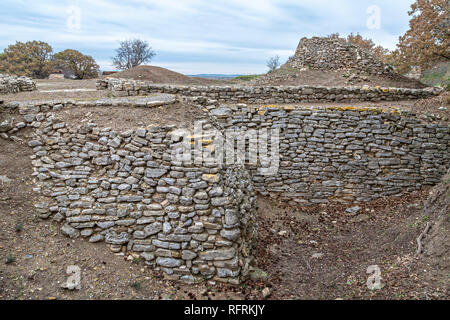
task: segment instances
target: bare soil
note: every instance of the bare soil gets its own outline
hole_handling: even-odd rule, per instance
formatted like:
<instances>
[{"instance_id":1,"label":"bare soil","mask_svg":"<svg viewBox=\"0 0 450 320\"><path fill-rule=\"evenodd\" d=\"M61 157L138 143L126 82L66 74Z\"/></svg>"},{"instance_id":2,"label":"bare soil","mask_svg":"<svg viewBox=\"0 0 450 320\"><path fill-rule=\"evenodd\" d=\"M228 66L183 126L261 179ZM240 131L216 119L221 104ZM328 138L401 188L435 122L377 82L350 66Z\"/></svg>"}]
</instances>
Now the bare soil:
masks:
<instances>
[{"instance_id":1,"label":"bare soil","mask_svg":"<svg viewBox=\"0 0 450 320\"><path fill-rule=\"evenodd\" d=\"M362 209L358 215L350 216L343 211L350 206L339 205L310 208L291 208L276 203L268 199L259 199L261 219L259 229L260 238L257 256L259 267L269 273L269 282L273 290L272 299L446 299L450 297L448 278L450 267L448 259L450 252L448 243L450 220L449 214L450 202L450 180L431 191L438 194L439 201L426 201L431 189L427 189L399 198L383 199L359 205ZM378 265L381 271L382 290L369 290L366 283L369 276L366 269L372 265ZM427 222L431 223L433 232L424 238L425 255L416 255L417 244L416 239L423 231ZM437 215L435 211L440 211L442 215Z\"/></svg>"},{"instance_id":2,"label":"bare soil","mask_svg":"<svg viewBox=\"0 0 450 320\"><path fill-rule=\"evenodd\" d=\"M239 288L207 283L190 286L164 280L163 274L146 266L143 262L121 253L113 254L104 243L93 244L83 240L71 240L60 233L58 224L49 220L45 221L38 218L33 209L35 195L32 191L31 180L32 167L29 157L32 153L30 148L22 144L0 140L0 176L7 177L11 182L0 182L0 299L171 299L236 299L241 297ZM82 290L68 291L60 287L67 279L66 270L68 265L77 265L81 268ZM21 134L28 134L24 130Z\"/></svg>"},{"instance_id":3,"label":"bare soil","mask_svg":"<svg viewBox=\"0 0 450 320\"><path fill-rule=\"evenodd\" d=\"M30 148L23 143L0 140L0 299L263 299L262 289L271 288L269 299L449 299L449 225L450 181L448 175L439 187L425 189L407 196L384 199L358 205L363 209L355 216L349 216L343 211L350 206L335 205L306 208L290 207L267 198L259 197L259 240L256 255L256 265L268 274L268 278L256 281L250 280L238 287L210 282L189 286L165 280L162 273L148 267L141 261L125 253L113 254L104 243L93 244L81 239L73 240L61 234L58 223L38 218L33 206L36 195L32 190ZM91 121L122 131L138 125L188 123L199 117L197 111L186 106L177 104L160 108L70 108L56 114L72 124ZM399 106L423 113L440 113L448 117L449 95L418 101L353 104L385 107ZM57 90L95 87L95 80L78 81L70 80L38 81L38 87L43 90ZM67 278L66 267L73 264L80 266L82 273L82 290L69 291L60 287ZM381 270L382 290L367 289L367 268L371 265L378 265ZM60 93L44 93L38 91L8 96L5 100L56 99ZM423 240L424 255L416 255L417 239L429 221L432 227ZM61 93L63 98L97 99L98 92L70 93ZM31 132L25 129L15 134L26 141Z\"/></svg>"},{"instance_id":4,"label":"bare soil","mask_svg":"<svg viewBox=\"0 0 450 320\"><path fill-rule=\"evenodd\" d=\"M57 117L65 122L70 126L77 126L83 123L93 122L97 124L101 127L108 127L120 132L140 127L168 125L174 125L186 127L191 127L193 123L203 117L201 110L186 104L177 103L175 104L149 108L143 107L137 107L131 108L126 106L110 107L111 108L99 107L78 107L66 108L57 113Z\"/></svg>"},{"instance_id":5,"label":"bare soil","mask_svg":"<svg viewBox=\"0 0 450 320\"><path fill-rule=\"evenodd\" d=\"M15 101L42 100L72 99L81 100L93 100L110 97L112 95L106 90L96 90L96 79L83 80L57 79L53 80L43 79L36 80L37 90L29 92L22 92L14 94L0 95L0 101L10 102ZM77 91L81 89L90 91Z\"/></svg>"}]
</instances>

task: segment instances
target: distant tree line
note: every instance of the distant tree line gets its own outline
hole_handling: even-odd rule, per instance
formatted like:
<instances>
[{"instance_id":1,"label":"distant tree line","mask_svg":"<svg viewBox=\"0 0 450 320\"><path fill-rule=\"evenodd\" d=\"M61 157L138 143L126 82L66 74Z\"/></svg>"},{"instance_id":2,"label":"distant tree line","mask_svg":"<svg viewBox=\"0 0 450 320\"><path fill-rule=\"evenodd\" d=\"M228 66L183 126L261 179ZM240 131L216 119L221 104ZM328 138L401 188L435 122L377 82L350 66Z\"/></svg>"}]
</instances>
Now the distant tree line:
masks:
<instances>
[{"instance_id":1,"label":"distant tree line","mask_svg":"<svg viewBox=\"0 0 450 320\"><path fill-rule=\"evenodd\" d=\"M25 76L41 79L46 78L56 69L60 69L68 72L72 74L75 79L86 79L98 77L99 72L99 66L91 56L85 55L76 50L69 49L53 54L53 49L49 44L41 41L29 41L27 42L17 42L13 45L9 45L0 56L0 73Z\"/></svg>"},{"instance_id":2,"label":"distant tree line","mask_svg":"<svg viewBox=\"0 0 450 320\"><path fill-rule=\"evenodd\" d=\"M17 42L13 45L9 45L0 55L0 73L25 76L41 79L46 78L55 70L61 70L65 73L70 73L75 79L86 79L98 77L100 67L91 56L83 54L76 50L68 49L54 54L52 48L48 43L40 41L29 41L27 42ZM120 42L119 47L116 51L116 56L112 58L113 64L117 69L122 70L130 69L150 61L156 54L152 49L148 42L138 39L133 39Z\"/></svg>"}]
</instances>

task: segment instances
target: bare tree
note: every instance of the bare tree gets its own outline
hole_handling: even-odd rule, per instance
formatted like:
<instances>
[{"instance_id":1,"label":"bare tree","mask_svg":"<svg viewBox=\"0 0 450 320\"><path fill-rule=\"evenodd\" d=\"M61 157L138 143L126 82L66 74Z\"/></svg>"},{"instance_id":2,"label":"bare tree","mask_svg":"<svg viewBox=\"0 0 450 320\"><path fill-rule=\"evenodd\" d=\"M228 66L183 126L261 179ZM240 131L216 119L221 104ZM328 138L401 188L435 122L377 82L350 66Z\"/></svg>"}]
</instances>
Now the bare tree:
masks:
<instances>
[{"instance_id":1,"label":"bare tree","mask_svg":"<svg viewBox=\"0 0 450 320\"><path fill-rule=\"evenodd\" d=\"M116 55L113 59L113 64L117 69L122 70L130 69L132 68L151 61L151 60L156 54L150 46L148 42L138 39L134 39L130 40L120 41L120 47L116 51Z\"/></svg>"},{"instance_id":2,"label":"bare tree","mask_svg":"<svg viewBox=\"0 0 450 320\"><path fill-rule=\"evenodd\" d=\"M266 64L269 69L269 72L272 72L279 68L281 64L280 63L280 58L277 54L277 56L272 57L268 59Z\"/></svg>"}]
</instances>

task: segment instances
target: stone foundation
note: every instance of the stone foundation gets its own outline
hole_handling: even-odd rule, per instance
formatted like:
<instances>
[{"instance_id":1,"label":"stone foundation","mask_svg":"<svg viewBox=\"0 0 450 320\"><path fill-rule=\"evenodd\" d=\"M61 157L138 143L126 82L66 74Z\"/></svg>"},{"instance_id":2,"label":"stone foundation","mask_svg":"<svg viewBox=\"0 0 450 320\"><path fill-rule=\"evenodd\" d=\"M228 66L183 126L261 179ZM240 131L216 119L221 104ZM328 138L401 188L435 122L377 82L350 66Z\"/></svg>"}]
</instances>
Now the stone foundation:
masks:
<instances>
[{"instance_id":1,"label":"stone foundation","mask_svg":"<svg viewBox=\"0 0 450 320\"><path fill-rule=\"evenodd\" d=\"M110 90L113 95L118 97L129 96L143 96L158 93L174 94L189 97L201 96L228 103L246 103L251 104L274 103L333 102L392 101L406 100L426 98L437 95L442 91L437 88L415 89L404 88L358 87L324 87L302 86L285 86L281 87L271 86L252 87L214 86L190 86L158 85L147 82L122 79L109 78L97 80L97 90Z\"/></svg>"},{"instance_id":2,"label":"stone foundation","mask_svg":"<svg viewBox=\"0 0 450 320\"><path fill-rule=\"evenodd\" d=\"M25 77L19 77L10 75L0 74L0 94L8 94L21 92L26 91L32 91L36 90L36 83L29 78Z\"/></svg>"},{"instance_id":3,"label":"stone foundation","mask_svg":"<svg viewBox=\"0 0 450 320\"><path fill-rule=\"evenodd\" d=\"M72 238L84 238L91 242L106 242L114 252L129 251L140 257L146 264L163 269L169 278L192 283L206 279L238 283L247 276L257 238L255 191L300 205L327 204L331 202L369 201L382 197L402 194L438 183L449 167L450 151L450 130L448 125L421 122L414 114L398 111L388 112L374 108L332 107L292 107L269 105L254 107L243 104L222 104L203 96L189 99L189 107L203 109L204 117L200 119L204 129L224 134L228 131L238 129L255 134L261 128L279 130L279 169L271 176L261 174L261 169L266 167L261 162L251 165L242 158L230 165L204 161L199 163L173 156L183 154L187 149L193 159L199 153L216 155L219 147L217 135L205 131L199 135L180 136L178 129L187 129L182 126L151 126L120 132L93 123L71 124L63 121L58 112L67 108L113 107L124 102L112 99L84 102L66 100L60 101L12 103L2 106L3 111L18 118L2 137L22 141L13 134L24 128L30 128L33 136L27 143L34 150L32 158L34 189L40 195L34 209L44 219L50 218L61 223L63 233ZM170 99L166 102L129 102L130 108L162 107L175 101ZM248 150L257 148L244 139ZM186 149L186 141L198 147ZM273 149L269 139L268 149Z\"/></svg>"},{"instance_id":4,"label":"stone foundation","mask_svg":"<svg viewBox=\"0 0 450 320\"><path fill-rule=\"evenodd\" d=\"M427 123L420 120L413 113L397 111L385 111L375 108L337 107L324 107L312 108L269 105L260 107L251 107L244 105L224 105L208 102L202 98L211 119L219 124L223 131L241 130L248 133L259 134L258 130L264 128L268 130L279 129L279 149L280 161L277 173L271 176L260 175L262 167L259 159L256 165L247 164L256 190L263 194L304 205L325 204L332 202L340 202L369 201L388 196L399 195L421 189L424 186L437 184L450 166L450 127L446 124ZM246 151L258 147L246 140ZM271 150L270 137L267 144Z\"/></svg>"}]
</instances>

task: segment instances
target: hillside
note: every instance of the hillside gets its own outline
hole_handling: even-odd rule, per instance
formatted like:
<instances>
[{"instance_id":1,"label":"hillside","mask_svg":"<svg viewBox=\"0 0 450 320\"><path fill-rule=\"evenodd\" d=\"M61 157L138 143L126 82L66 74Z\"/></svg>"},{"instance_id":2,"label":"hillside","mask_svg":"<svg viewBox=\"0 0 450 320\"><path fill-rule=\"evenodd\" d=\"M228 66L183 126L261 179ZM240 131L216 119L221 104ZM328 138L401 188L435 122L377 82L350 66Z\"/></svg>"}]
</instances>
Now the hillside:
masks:
<instances>
[{"instance_id":1,"label":"hillside","mask_svg":"<svg viewBox=\"0 0 450 320\"><path fill-rule=\"evenodd\" d=\"M277 70L260 77L253 82L254 85L307 85L330 86L363 86L361 85L392 87L423 88L427 86L416 80L405 77L396 73L388 66L383 63L375 56L367 50L350 43L336 39L314 37L309 39L305 38L301 39L298 46L295 54L283 65Z\"/></svg>"},{"instance_id":2,"label":"hillside","mask_svg":"<svg viewBox=\"0 0 450 320\"><path fill-rule=\"evenodd\" d=\"M197 78L192 78L182 74L161 67L145 65L137 66L137 67L110 75L109 77L118 78L139 80L148 81L155 83L168 84L205 85L209 85L221 83L222 81L211 79Z\"/></svg>"}]
</instances>

